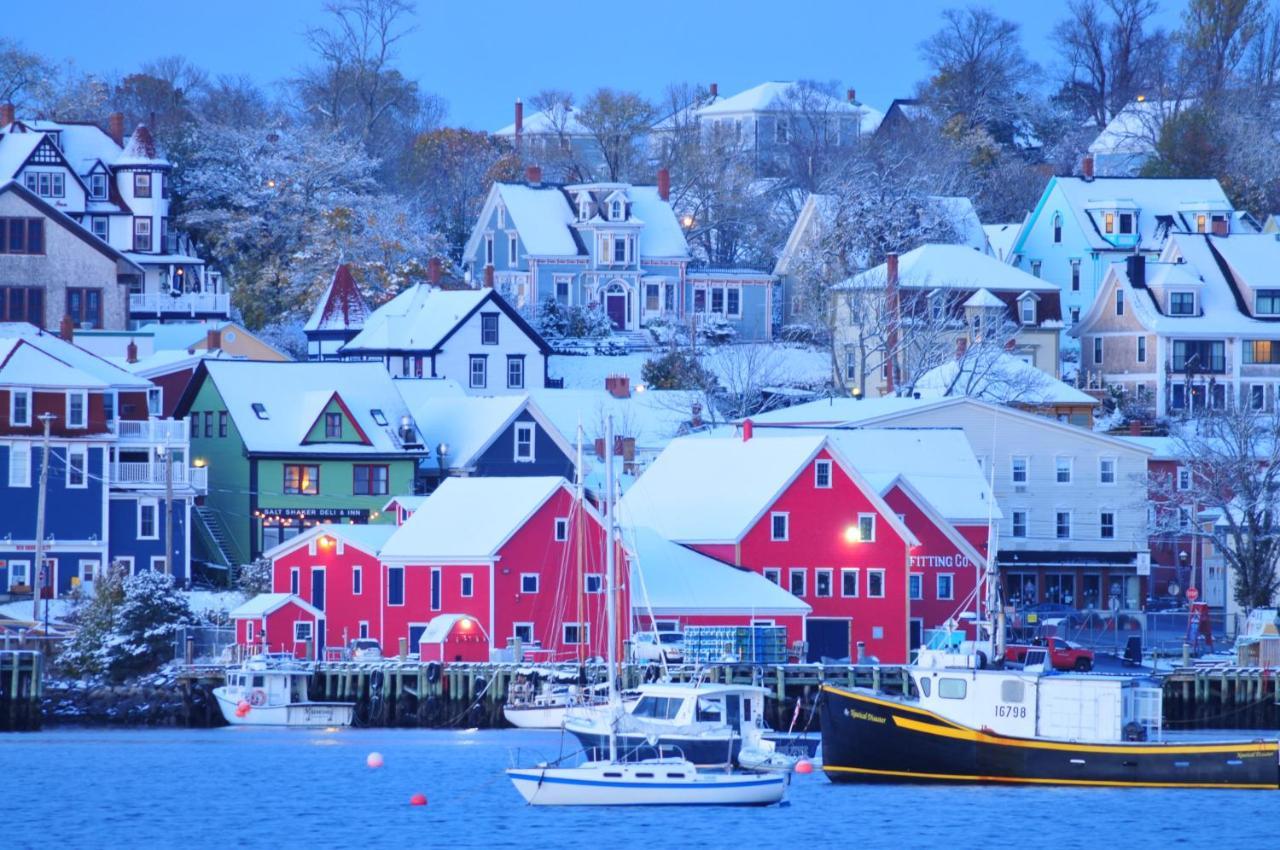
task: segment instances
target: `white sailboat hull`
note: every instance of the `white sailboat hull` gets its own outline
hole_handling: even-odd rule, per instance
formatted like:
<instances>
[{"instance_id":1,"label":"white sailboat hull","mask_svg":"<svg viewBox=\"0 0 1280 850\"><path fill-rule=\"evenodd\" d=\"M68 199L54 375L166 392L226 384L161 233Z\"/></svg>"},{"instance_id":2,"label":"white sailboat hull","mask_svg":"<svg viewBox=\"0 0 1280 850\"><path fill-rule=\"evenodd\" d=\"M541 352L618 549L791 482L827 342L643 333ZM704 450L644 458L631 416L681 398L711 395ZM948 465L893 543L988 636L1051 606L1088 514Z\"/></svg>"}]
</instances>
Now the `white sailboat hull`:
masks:
<instances>
[{"instance_id":1,"label":"white sailboat hull","mask_svg":"<svg viewBox=\"0 0 1280 850\"><path fill-rule=\"evenodd\" d=\"M553 729L560 728L563 724L568 706L564 705L554 706L539 706L533 707L504 705L504 716L508 723L518 728L543 729Z\"/></svg>"},{"instance_id":2,"label":"white sailboat hull","mask_svg":"<svg viewBox=\"0 0 1280 850\"><path fill-rule=\"evenodd\" d=\"M690 763L639 762L634 764L609 764L591 763L578 767L509 768L507 773L519 793L529 805L580 806L663 806L667 805L720 806L760 806L776 804L782 800L788 780L786 775L760 774L698 773Z\"/></svg>"},{"instance_id":3,"label":"white sailboat hull","mask_svg":"<svg viewBox=\"0 0 1280 850\"><path fill-rule=\"evenodd\" d=\"M223 688L215 688L213 692L223 717L232 726L264 726L315 727L348 726L353 722L354 703L328 702L306 702L254 707L242 717L236 714L238 700L228 696Z\"/></svg>"}]
</instances>

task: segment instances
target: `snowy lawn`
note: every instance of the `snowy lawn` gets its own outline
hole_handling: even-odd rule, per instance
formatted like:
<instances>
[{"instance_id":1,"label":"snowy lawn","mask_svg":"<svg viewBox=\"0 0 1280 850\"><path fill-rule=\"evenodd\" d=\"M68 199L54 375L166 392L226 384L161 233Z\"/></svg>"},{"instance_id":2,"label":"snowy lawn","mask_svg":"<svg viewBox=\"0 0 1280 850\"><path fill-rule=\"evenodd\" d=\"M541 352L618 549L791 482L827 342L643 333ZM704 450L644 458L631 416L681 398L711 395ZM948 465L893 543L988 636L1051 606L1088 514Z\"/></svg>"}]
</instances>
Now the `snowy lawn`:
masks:
<instances>
[{"instance_id":1,"label":"snowy lawn","mask_svg":"<svg viewBox=\"0 0 1280 850\"><path fill-rule=\"evenodd\" d=\"M703 363L724 380L724 373L735 368L735 364L747 364L776 376L776 383L785 386L811 386L825 384L831 377L830 355L825 351L803 346L775 343L747 343L703 350ZM660 352L644 352L617 356L588 355L584 356L552 355L548 370L553 377L563 378L565 389L604 389L605 378L611 375L628 375L633 387L640 383L643 364Z\"/></svg>"}]
</instances>

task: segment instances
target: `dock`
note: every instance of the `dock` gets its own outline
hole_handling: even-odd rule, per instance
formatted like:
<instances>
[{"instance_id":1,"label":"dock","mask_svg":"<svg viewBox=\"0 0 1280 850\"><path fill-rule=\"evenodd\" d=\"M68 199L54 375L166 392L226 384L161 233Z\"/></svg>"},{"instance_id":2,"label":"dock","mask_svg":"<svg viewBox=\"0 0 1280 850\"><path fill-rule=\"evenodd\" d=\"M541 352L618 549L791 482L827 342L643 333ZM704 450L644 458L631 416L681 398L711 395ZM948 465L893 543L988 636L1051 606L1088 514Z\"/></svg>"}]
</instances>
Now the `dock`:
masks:
<instances>
[{"instance_id":1,"label":"dock","mask_svg":"<svg viewBox=\"0 0 1280 850\"><path fill-rule=\"evenodd\" d=\"M33 650L0 650L0 731L34 731L41 728L42 722L41 699L43 695L43 654Z\"/></svg>"},{"instance_id":2,"label":"dock","mask_svg":"<svg viewBox=\"0 0 1280 850\"><path fill-rule=\"evenodd\" d=\"M1168 729L1250 729L1275 731L1280 728L1280 690L1277 686L1277 671L1265 668L1218 665L1183 665L1163 677L1164 726Z\"/></svg>"}]
</instances>

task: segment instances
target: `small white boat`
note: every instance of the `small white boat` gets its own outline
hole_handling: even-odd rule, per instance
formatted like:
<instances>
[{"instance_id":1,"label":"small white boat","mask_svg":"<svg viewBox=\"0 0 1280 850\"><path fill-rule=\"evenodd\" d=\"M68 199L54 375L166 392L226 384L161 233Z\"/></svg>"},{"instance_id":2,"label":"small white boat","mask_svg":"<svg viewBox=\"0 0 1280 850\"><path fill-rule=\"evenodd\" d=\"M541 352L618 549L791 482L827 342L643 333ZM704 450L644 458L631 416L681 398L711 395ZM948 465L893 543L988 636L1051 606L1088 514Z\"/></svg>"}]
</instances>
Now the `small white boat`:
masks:
<instances>
[{"instance_id":1,"label":"small white boat","mask_svg":"<svg viewBox=\"0 0 1280 850\"><path fill-rule=\"evenodd\" d=\"M347 726L351 724L354 712L354 702L315 702L308 698L308 683L313 671L290 656L263 655L226 670L226 684L213 690L218 706L227 722L232 725L310 727Z\"/></svg>"},{"instance_id":2,"label":"small white boat","mask_svg":"<svg viewBox=\"0 0 1280 850\"><path fill-rule=\"evenodd\" d=\"M508 769L508 776L527 803L533 805L625 806L630 805L773 805L783 800L789 776L776 774L707 772L701 773L688 760L664 758L631 762L593 761L572 767L543 766Z\"/></svg>"},{"instance_id":3,"label":"small white boat","mask_svg":"<svg viewBox=\"0 0 1280 850\"><path fill-rule=\"evenodd\" d=\"M513 686L503 710L505 719L512 725L519 728L557 729L563 726L567 710L607 705L607 696L598 694L589 689L585 691L575 684L557 684L553 682L543 682L540 689L529 683Z\"/></svg>"}]
</instances>

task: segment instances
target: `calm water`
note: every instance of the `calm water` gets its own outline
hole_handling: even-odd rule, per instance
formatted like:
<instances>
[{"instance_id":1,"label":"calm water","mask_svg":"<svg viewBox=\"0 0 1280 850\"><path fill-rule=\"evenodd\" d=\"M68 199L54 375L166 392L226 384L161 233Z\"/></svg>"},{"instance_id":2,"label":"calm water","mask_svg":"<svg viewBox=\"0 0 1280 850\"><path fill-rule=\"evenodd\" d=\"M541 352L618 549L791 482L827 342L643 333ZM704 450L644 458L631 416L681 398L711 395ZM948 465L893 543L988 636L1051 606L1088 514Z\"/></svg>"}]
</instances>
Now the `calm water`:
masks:
<instances>
[{"instance_id":1,"label":"calm water","mask_svg":"<svg viewBox=\"0 0 1280 850\"><path fill-rule=\"evenodd\" d=\"M0 771L6 815L0 833L3 848L309 847L575 846L612 850L644 844L665 850L690 846L813 847L853 841L859 847L967 846L971 847L1198 846L1226 839L1233 846L1273 847L1280 792L1180 791L980 787L832 786L818 774L796 777L786 806L766 809L614 810L527 808L501 772L515 746L555 754L558 733L517 731L455 732L411 730L303 731L223 728L214 730L55 730L36 734L0 736ZM375 749L385 756L382 770L367 769L364 757ZM425 809L408 806L409 797L420 790L429 797Z\"/></svg>"}]
</instances>

